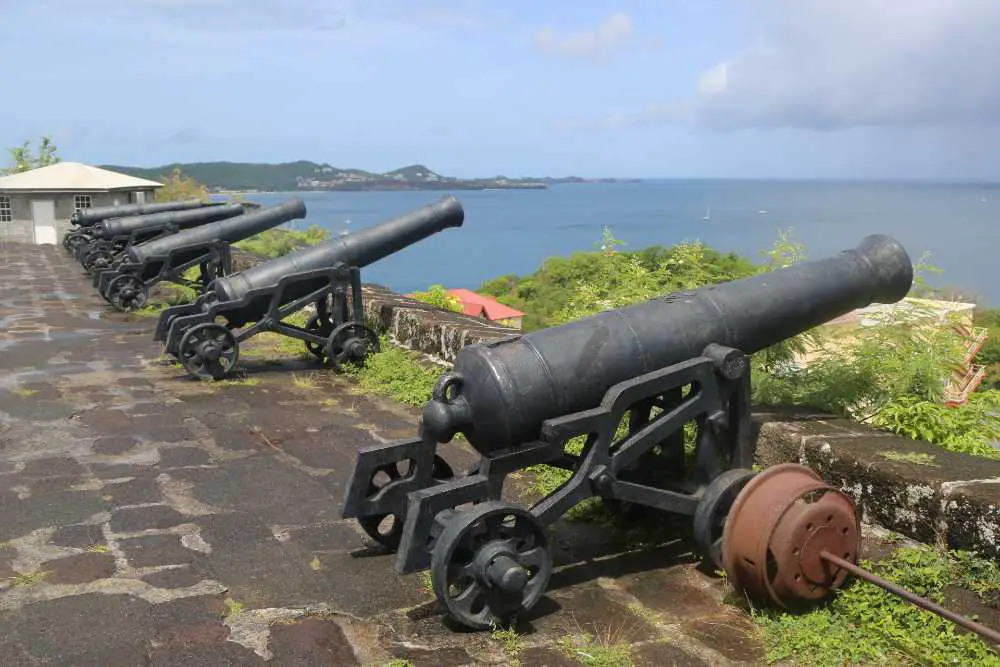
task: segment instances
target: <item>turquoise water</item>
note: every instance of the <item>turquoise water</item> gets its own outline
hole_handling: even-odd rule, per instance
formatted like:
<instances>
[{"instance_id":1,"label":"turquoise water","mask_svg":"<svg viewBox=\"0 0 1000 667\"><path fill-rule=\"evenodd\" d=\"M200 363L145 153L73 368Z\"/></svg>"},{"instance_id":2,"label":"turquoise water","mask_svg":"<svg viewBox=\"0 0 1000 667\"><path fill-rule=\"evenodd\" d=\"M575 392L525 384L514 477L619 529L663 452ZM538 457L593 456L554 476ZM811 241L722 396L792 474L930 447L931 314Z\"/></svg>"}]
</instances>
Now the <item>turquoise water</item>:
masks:
<instances>
[{"instance_id":1,"label":"turquoise water","mask_svg":"<svg viewBox=\"0 0 1000 667\"><path fill-rule=\"evenodd\" d=\"M809 258L819 258L853 246L868 233L884 233L899 239L915 261L925 250L932 253L929 261L945 271L939 276L928 276L930 283L961 287L991 305L1000 306L1000 185L950 184L670 180L629 183L557 185L545 190L455 192L466 211L464 227L445 231L363 270L363 279L402 292L425 288L434 283L474 289L487 279L510 273L522 275L533 272L545 258L595 248L605 224L632 249L699 239L721 251L732 251L752 257L772 245L780 229L792 227L796 238L805 244ZM441 198L445 192L295 192L307 204L307 219L293 223L297 229L316 223L335 232L361 229ZM292 194L246 195L247 199L271 206Z\"/></svg>"}]
</instances>

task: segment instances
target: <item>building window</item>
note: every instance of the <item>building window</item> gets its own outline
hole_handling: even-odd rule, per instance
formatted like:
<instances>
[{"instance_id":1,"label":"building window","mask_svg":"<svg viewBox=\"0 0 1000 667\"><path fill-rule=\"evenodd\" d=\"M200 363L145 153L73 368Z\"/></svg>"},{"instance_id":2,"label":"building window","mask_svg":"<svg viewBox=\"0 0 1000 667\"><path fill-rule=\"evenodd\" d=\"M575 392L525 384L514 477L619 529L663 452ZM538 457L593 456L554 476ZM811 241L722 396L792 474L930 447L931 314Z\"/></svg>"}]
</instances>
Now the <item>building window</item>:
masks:
<instances>
[{"instance_id":1,"label":"building window","mask_svg":"<svg viewBox=\"0 0 1000 667\"><path fill-rule=\"evenodd\" d=\"M85 194L74 195L74 211L76 211L87 208L90 208L92 204L91 195Z\"/></svg>"},{"instance_id":2,"label":"building window","mask_svg":"<svg viewBox=\"0 0 1000 667\"><path fill-rule=\"evenodd\" d=\"M0 223L9 223L13 221L12 208L12 204L11 197L4 195L0 195Z\"/></svg>"}]
</instances>

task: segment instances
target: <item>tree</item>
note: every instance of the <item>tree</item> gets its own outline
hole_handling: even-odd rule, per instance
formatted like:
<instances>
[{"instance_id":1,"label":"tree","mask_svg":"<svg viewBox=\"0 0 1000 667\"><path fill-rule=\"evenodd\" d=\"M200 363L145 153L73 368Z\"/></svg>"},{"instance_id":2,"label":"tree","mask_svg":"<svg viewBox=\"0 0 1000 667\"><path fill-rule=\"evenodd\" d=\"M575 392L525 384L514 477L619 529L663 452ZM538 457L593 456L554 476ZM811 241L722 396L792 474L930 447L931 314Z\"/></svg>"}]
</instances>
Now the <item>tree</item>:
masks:
<instances>
[{"instance_id":1,"label":"tree","mask_svg":"<svg viewBox=\"0 0 1000 667\"><path fill-rule=\"evenodd\" d=\"M38 156L34 155L30 147L31 142L27 139L21 146L7 149L15 166L4 170L4 173L15 174L50 165L60 162L61 158L57 154L57 148L52 142L50 136L46 135L42 137L39 147Z\"/></svg>"},{"instance_id":2,"label":"tree","mask_svg":"<svg viewBox=\"0 0 1000 667\"><path fill-rule=\"evenodd\" d=\"M209 198L206 187L193 179L182 174L180 167L175 167L171 174L162 178L164 185L158 189L155 195L155 200L161 202L198 199L208 202Z\"/></svg>"}]
</instances>

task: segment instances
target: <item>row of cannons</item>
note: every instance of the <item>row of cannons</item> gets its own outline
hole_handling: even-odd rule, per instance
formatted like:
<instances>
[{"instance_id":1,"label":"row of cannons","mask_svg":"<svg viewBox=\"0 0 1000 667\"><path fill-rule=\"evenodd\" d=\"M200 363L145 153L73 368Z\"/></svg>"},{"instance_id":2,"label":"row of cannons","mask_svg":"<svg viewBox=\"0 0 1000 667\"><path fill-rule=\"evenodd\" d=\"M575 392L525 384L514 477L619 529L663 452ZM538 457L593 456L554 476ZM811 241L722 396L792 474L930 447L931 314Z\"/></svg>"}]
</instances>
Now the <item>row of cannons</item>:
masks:
<instances>
[{"instance_id":1,"label":"row of cannons","mask_svg":"<svg viewBox=\"0 0 1000 667\"><path fill-rule=\"evenodd\" d=\"M238 365L240 344L266 330L302 341L309 352L339 372L345 364L363 362L367 355L379 349L379 335L366 325L360 269L446 229L463 225L465 211L457 199L450 196L380 224L234 272L231 245L306 215L306 205L296 196L270 208L248 203L225 204L188 201L87 209L76 213L71 221L76 227L65 234L63 244L85 268L102 297L117 310L128 311L146 306L152 287L165 281L195 289L199 296L192 302L162 310L153 337L197 379L221 380ZM303 327L290 321L289 317L311 306L315 308Z\"/></svg>"},{"instance_id":2,"label":"row of cannons","mask_svg":"<svg viewBox=\"0 0 1000 667\"><path fill-rule=\"evenodd\" d=\"M857 509L849 497L800 464L784 464L754 471L755 436L750 414L750 355L863 306L900 301L912 287L913 268L905 249L889 236L873 235L837 256L735 281L671 294L555 327L463 347L450 371L442 374L422 412L415 437L360 448L345 494L342 514L395 556L395 569L402 574L429 569L435 595L452 620L475 630L505 625L529 613L547 589L554 565L546 529L577 504L596 496L615 512L644 508L684 517L690 541L707 563L725 572L735 588L753 601L797 610L826 600L852 576L863 578L1000 644L1000 634L870 574L857 565L861 534ZM370 228L234 273L228 273L227 244L306 213L296 198L273 208L233 213L225 206L176 208L170 227L141 242L95 229L90 238L110 242L96 266L95 283L113 305L144 301L145 290L158 280L175 280L190 267L201 266L201 294L193 303L165 309L158 322L155 337L197 377L219 378L238 361L238 343L266 329L303 340L310 351L338 367L377 349L377 336L364 325L359 269L445 229L463 226L464 212L456 198L450 197ZM504 482L511 473L542 463L567 470L567 482L526 508L504 497ZM477 465L457 473L438 448L460 436L480 455ZM282 321L312 302L317 311L303 328ZM214 210L215 222L194 223L194 213ZM78 236L66 240L70 250L83 248ZM695 424L693 439L684 434L687 424ZM162 212L128 211L153 218Z\"/></svg>"}]
</instances>

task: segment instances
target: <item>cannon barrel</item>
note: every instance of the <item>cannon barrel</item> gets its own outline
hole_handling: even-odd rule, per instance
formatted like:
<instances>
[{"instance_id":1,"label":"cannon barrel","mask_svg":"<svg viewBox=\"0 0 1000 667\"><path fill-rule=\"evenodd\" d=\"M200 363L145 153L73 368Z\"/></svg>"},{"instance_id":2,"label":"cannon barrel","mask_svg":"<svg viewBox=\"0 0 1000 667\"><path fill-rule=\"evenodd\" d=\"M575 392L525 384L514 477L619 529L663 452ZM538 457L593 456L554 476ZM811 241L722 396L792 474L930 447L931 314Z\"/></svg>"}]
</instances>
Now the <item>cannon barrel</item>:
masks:
<instances>
[{"instance_id":1,"label":"cannon barrel","mask_svg":"<svg viewBox=\"0 0 1000 667\"><path fill-rule=\"evenodd\" d=\"M94 207L75 211L69 220L72 224L82 226L90 226L107 219L137 215L143 215L171 211L186 210L218 206L219 203L204 202L200 200L186 200L182 201L160 202L140 204L131 204L112 206Z\"/></svg>"},{"instance_id":2,"label":"cannon barrel","mask_svg":"<svg viewBox=\"0 0 1000 667\"><path fill-rule=\"evenodd\" d=\"M218 279L209 286L222 301L237 301L251 290L276 286L284 276L330 267L339 262L358 267L366 266L449 227L460 227L464 220L464 208L454 196L447 196L434 203L376 225L284 256L233 275Z\"/></svg>"},{"instance_id":3,"label":"cannon barrel","mask_svg":"<svg viewBox=\"0 0 1000 667\"><path fill-rule=\"evenodd\" d=\"M243 214L247 209L243 204L227 204L218 206L131 216L103 220L93 226L95 238L107 240L120 236L126 236L136 231L173 225L180 229L186 229L219 220L223 220Z\"/></svg>"},{"instance_id":4,"label":"cannon barrel","mask_svg":"<svg viewBox=\"0 0 1000 667\"><path fill-rule=\"evenodd\" d=\"M278 205L261 209L241 215L233 219L223 220L184 230L179 233L145 242L132 247L127 251L128 262L140 264L150 258L166 256L172 249L202 243L212 243L216 240L231 243L248 238L258 233L295 219L304 218L306 214L306 207L300 198L293 197Z\"/></svg>"},{"instance_id":5,"label":"cannon barrel","mask_svg":"<svg viewBox=\"0 0 1000 667\"><path fill-rule=\"evenodd\" d=\"M452 372L441 377L433 398L424 406L421 423L425 433L444 443L460 431L481 454L525 444L539 438L543 421L597 407L611 385L699 356L710 343L731 347L751 354L870 303L894 303L905 297L914 279L911 261L901 244L888 236L872 235L862 240L858 247L827 259L803 263L774 272L669 295L618 310L607 311L566 324L499 341L465 346L458 354Z\"/></svg>"}]
</instances>

